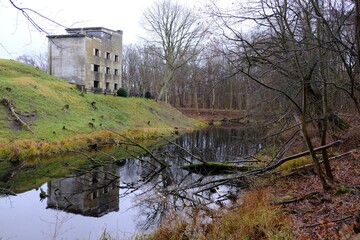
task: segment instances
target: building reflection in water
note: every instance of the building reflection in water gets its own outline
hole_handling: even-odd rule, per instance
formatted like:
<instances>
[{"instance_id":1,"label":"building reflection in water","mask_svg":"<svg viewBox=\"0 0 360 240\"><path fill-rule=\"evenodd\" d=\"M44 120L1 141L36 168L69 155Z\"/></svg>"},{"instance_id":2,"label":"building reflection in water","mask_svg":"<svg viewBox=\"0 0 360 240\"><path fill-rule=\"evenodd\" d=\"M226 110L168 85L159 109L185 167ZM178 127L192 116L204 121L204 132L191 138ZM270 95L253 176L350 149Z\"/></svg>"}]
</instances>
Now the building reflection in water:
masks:
<instances>
[{"instance_id":1,"label":"building reflection in water","mask_svg":"<svg viewBox=\"0 0 360 240\"><path fill-rule=\"evenodd\" d=\"M48 183L48 188L47 192L48 196L47 205L48 208L57 209L86 216L100 217L110 212L119 210L119 178L116 173L117 169L116 165L105 165L94 169L92 169L80 175L56 179Z\"/></svg>"}]
</instances>

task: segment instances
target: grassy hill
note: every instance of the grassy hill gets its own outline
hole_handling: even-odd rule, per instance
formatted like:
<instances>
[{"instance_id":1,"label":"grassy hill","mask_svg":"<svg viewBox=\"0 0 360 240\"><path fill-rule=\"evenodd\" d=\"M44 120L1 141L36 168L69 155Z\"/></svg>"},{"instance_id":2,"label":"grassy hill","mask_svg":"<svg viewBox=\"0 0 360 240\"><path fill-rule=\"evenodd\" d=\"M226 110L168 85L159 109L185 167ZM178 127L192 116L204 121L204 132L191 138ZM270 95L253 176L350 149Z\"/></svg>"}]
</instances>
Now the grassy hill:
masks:
<instances>
[{"instance_id":1,"label":"grassy hill","mask_svg":"<svg viewBox=\"0 0 360 240\"><path fill-rule=\"evenodd\" d=\"M166 103L157 103L152 100L141 98L124 98L107 95L90 93L82 94L71 84L53 77L42 71L31 66L11 60L0 59L0 160L6 158L21 158L29 155L46 154L52 152L60 152L68 149L81 148L91 143L101 143L112 141L116 135L106 130L110 129L135 138L143 138L163 134L170 134L175 129L186 130L195 128L198 123L188 118ZM19 117L28 124L34 134L18 123L4 104L4 98L10 101Z\"/></svg>"}]
</instances>

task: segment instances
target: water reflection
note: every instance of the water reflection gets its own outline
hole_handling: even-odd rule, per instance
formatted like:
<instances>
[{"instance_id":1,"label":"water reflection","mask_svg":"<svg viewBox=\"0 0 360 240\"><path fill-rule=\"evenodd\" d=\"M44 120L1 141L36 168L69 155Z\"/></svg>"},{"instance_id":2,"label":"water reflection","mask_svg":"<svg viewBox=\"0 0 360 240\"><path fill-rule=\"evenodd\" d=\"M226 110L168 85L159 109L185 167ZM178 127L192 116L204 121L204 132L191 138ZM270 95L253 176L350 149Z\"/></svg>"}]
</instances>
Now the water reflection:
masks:
<instances>
[{"instance_id":1,"label":"water reflection","mask_svg":"<svg viewBox=\"0 0 360 240\"><path fill-rule=\"evenodd\" d=\"M234 160L239 157L245 157L255 153L261 148L261 136L263 136L265 130L260 127L256 128L239 128L217 127L213 126L205 130L189 133L176 141L179 145L188 150L194 154L199 156L206 161L225 162Z\"/></svg>"},{"instance_id":2,"label":"water reflection","mask_svg":"<svg viewBox=\"0 0 360 240\"><path fill-rule=\"evenodd\" d=\"M144 156L139 159L134 159L128 160L125 166L120 169L121 182L124 188L131 186L125 194L134 194L134 205L140 208L139 212L138 225L143 229L148 229L161 223L174 212L186 212L190 209L201 206L203 210L215 208L235 199L241 189L247 186L248 182L243 178L235 178L229 181L231 177L223 174L208 176L192 173L182 169L181 166L191 163L196 163L200 161L207 161L232 162L240 157L245 157L253 154L258 151L261 146L259 140L262 133L259 129L234 129L213 127L206 130L188 134L176 140L174 144L169 144L154 151L154 155L170 165L166 168L158 164L155 160L148 156Z\"/></svg>"},{"instance_id":3,"label":"water reflection","mask_svg":"<svg viewBox=\"0 0 360 240\"><path fill-rule=\"evenodd\" d=\"M192 173L182 169L181 166L191 163L196 163L200 161L212 161L225 162L234 161L239 156L254 154L260 147L259 142L255 141L261 132L257 129L239 129L212 127L205 130L187 134L178 139L174 142L153 150L153 156L145 155L138 158L129 158L124 161L124 165L120 167L113 164L107 164L90 170L78 175L54 180L48 183L48 199L47 204L48 208L60 209L69 212L90 216L99 217L113 211L118 211L121 204L121 198L128 196L133 197L133 206L139 208L139 217L137 221L141 230L148 229L163 222L171 211L184 211L200 204L204 209L223 205L233 197L238 195L241 188L246 187L246 181L237 179L233 181L228 181L228 177L223 174L208 176ZM159 160L167 162L168 167L159 164Z\"/></svg>"},{"instance_id":4,"label":"water reflection","mask_svg":"<svg viewBox=\"0 0 360 240\"><path fill-rule=\"evenodd\" d=\"M86 216L100 217L110 212L119 210L119 178L117 175L115 164L108 164L91 170L79 175L56 179L48 182L47 195L47 207L73 213L80 214Z\"/></svg>"},{"instance_id":5,"label":"water reflection","mask_svg":"<svg viewBox=\"0 0 360 240\"><path fill-rule=\"evenodd\" d=\"M233 200L241 193L241 189L247 186L247 180L237 177L230 182L228 178L234 175L223 175L223 174L208 176L192 173L181 168L181 166L202 161L236 162L241 158L254 154L259 150L261 142L257 141L263 135L263 130L259 128L253 129L235 129L212 127L205 130L184 135L171 144L152 150L154 157L146 155L136 158L125 159L122 166L112 164L113 160L109 158L109 162L100 162L72 176L53 180L43 187L47 194L47 211L38 198L30 205L40 205L37 209L28 208L30 201L24 199L24 209L15 213L11 205L2 212L0 231L5 238L12 236L16 231L16 227L9 227L10 222L6 220L11 217L20 218L33 218L42 219L41 214L48 214L49 208L59 210L72 216L68 226L64 225L63 227L72 229L62 237L69 239L83 239L90 232L98 239L104 229L116 229L116 233L121 232L133 233L149 229L171 219L174 213L186 214L195 208L205 211L216 208ZM37 229L46 228L45 221L38 220L34 229L23 234L39 240ZM159 159L167 163L168 167L159 164ZM39 192L34 190L32 196L39 196ZM137 215L135 221L131 216ZM127 151L125 147L119 151ZM0 208L4 202L0 200ZM137 229L135 229L134 220L137 225ZM74 230L79 232L73 234Z\"/></svg>"}]
</instances>

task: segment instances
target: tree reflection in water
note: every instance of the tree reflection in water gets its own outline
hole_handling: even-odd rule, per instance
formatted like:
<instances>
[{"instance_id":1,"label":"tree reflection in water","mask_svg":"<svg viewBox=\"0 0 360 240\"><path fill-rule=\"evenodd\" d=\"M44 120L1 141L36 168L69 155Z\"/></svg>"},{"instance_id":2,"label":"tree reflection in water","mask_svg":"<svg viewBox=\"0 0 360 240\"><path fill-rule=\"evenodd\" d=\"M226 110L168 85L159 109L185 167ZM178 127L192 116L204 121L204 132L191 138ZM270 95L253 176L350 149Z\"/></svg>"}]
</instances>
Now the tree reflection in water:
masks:
<instances>
[{"instance_id":1,"label":"tree reflection in water","mask_svg":"<svg viewBox=\"0 0 360 240\"><path fill-rule=\"evenodd\" d=\"M192 208L201 206L203 210L216 208L224 204L234 196L238 195L241 189L248 184L243 177L236 177L237 173L225 175L210 175L206 176L186 171L180 167L184 165L201 161L233 162L238 161L240 157L245 157L253 154L259 150L260 146L259 138L263 132L261 129L239 129L214 127L205 130L187 134L177 139L175 143L171 143L152 151L152 155L146 155L136 158L125 159L122 166L111 164L105 164L71 177L59 179L50 182L48 186L48 208L55 208L84 215L99 217L111 211L118 211L121 204L121 198L131 196L133 200L133 206L138 208L139 217L137 221L140 230L146 230L165 222L175 213L186 214L190 212ZM164 166L164 162L169 166Z\"/></svg>"},{"instance_id":2,"label":"tree reflection in water","mask_svg":"<svg viewBox=\"0 0 360 240\"><path fill-rule=\"evenodd\" d=\"M189 172L180 167L190 163L196 163L202 161L237 162L239 158L249 156L259 151L261 146L260 137L264 132L260 129L238 129L213 127L206 130L187 134L176 140L175 144L169 144L153 152L154 156L163 159L170 167L163 167L155 160L148 156L144 156L138 159L127 160L125 166L120 169L121 183L123 188L127 189L120 197L130 194L134 194L134 206L139 207L139 213L138 224L142 230L148 229L170 220L171 216L176 212L184 215L192 211L191 209L200 205L203 210L216 208L225 204L235 196L239 194L240 190L248 185L247 179L240 177L236 177L237 173L225 175L212 175L206 176Z\"/></svg>"}]
</instances>

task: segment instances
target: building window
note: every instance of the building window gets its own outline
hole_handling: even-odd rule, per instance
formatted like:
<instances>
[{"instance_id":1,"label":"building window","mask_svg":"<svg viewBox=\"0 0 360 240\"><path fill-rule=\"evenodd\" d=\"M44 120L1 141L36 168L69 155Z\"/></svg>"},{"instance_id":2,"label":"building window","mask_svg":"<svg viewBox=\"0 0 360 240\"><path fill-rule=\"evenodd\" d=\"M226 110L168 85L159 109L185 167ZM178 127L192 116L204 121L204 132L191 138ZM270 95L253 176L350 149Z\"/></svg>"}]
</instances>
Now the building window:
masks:
<instances>
[{"instance_id":1,"label":"building window","mask_svg":"<svg viewBox=\"0 0 360 240\"><path fill-rule=\"evenodd\" d=\"M100 65L94 64L94 72L100 72Z\"/></svg>"},{"instance_id":2,"label":"building window","mask_svg":"<svg viewBox=\"0 0 360 240\"><path fill-rule=\"evenodd\" d=\"M114 86L114 90L117 90L118 88L118 84L115 83Z\"/></svg>"},{"instance_id":3,"label":"building window","mask_svg":"<svg viewBox=\"0 0 360 240\"><path fill-rule=\"evenodd\" d=\"M117 62L119 61L119 59L118 55L115 55L114 57L114 61Z\"/></svg>"},{"instance_id":4,"label":"building window","mask_svg":"<svg viewBox=\"0 0 360 240\"><path fill-rule=\"evenodd\" d=\"M109 82L106 82L106 90L109 90L110 86Z\"/></svg>"},{"instance_id":5,"label":"building window","mask_svg":"<svg viewBox=\"0 0 360 240\"><path fill-rule=\"evenodd\" d=\"M106 74L110 74L110 67L106 67Z\"/></svg>"},{"instance_id":6,"label":"building window","mask_svg":"<svg viewBox=\"0 0 360 240\"><path fill-rule=\"evenodd\" d=\"M118 75L118 69L114 69L114 75Z\"/></svg>"},{"instance_id":7,"label":"building window","mask_svg":"<svg viewBox=\"0 0 360 240\"><path fill-rule=\"evenodd\" d=\"M106 59L110 60L110 53L108 52L107 51L105 55Z\"/></svg>"},{"instance_id":8,"label":"building window","mask_svg":"<svg viewBox=\"0 0 360 240\"><path fill-rule=\"evenodd\" d=\"M100 84L98 83L100 82L95 80L94 83L94 88L99 88L100 86L99 87Z\"/></svg>"},{"instance_id":9,"label":"building window","mask_svg":"<svg viewBox=\"0 0 360 240\"><path fill-rule=\"evenodd\" d=\"M96 48L94 50L94 55L98 57L100 56L100 50Z\"/></svg>"}]
</instances>

